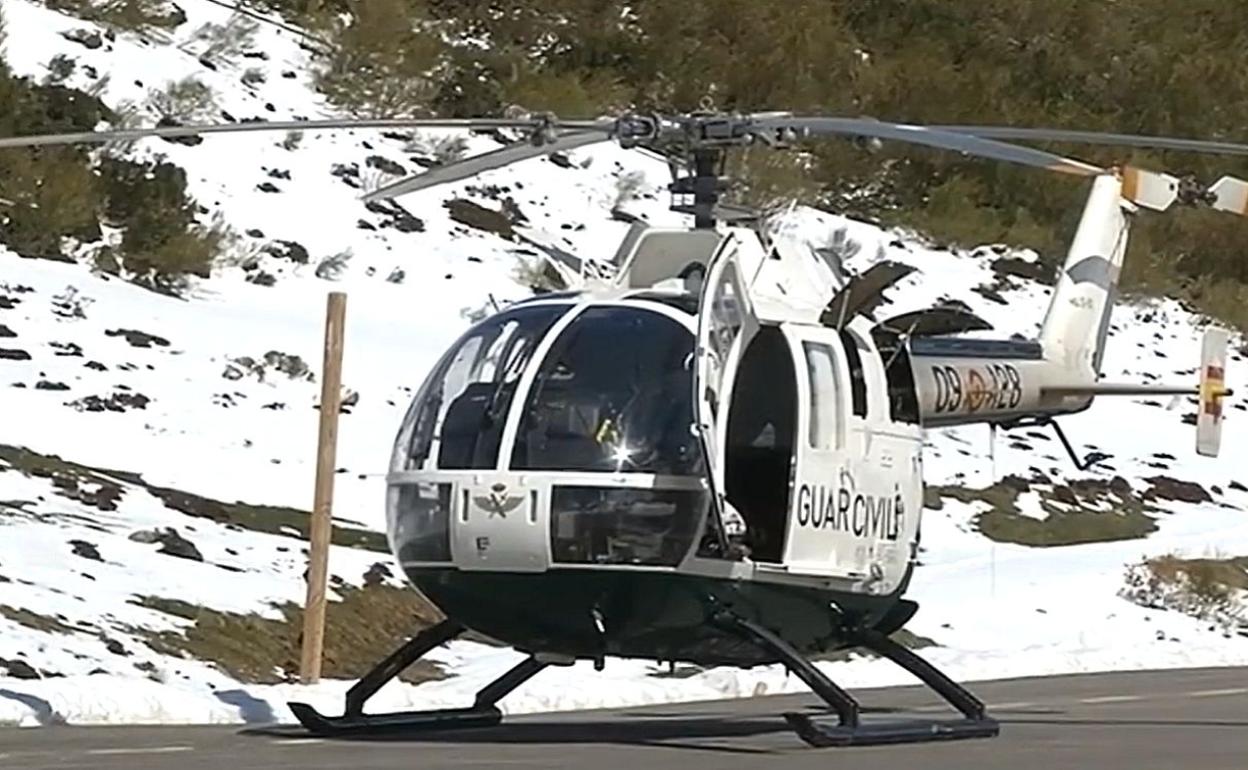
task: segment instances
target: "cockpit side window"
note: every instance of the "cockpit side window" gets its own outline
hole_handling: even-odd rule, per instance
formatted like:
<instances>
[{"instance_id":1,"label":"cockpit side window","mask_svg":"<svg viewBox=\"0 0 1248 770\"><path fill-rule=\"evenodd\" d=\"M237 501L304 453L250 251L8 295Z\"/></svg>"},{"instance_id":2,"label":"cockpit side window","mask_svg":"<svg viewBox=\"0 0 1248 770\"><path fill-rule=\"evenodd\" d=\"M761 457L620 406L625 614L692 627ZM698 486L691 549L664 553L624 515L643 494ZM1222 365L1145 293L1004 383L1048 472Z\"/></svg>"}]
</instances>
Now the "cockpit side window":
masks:
<instances>
[{"instance_id":1,"label":"cockpit side window","mask_svg":"<svg viewBox=\"0 0 1248 770\"><path fill-rule=\"evenodd\" d=\"M664 475L700 475L702 454L693 432L691 359L694 342L692 333L679 323L657 312L625 307L592 307L582 313L565 328L541 365L525 405L512 456L511 469L653 473Z\"/></svg>"},{"instance_id":2,"label":"cockpit side window","mask_svg":"<svg viewBox=\"0 0 1248 770\"><path fill-rule=\"evenodd\" d=\"M424 469L431 458L435 458L439 469L486 469L496 467L502 432L518 382L534 350L556 320L569 310L570 305L541 305L519 308L484 322L470 331L430 377L409 414L410 431L403 468L409 470Z\"/></svg>"}]
</instances>

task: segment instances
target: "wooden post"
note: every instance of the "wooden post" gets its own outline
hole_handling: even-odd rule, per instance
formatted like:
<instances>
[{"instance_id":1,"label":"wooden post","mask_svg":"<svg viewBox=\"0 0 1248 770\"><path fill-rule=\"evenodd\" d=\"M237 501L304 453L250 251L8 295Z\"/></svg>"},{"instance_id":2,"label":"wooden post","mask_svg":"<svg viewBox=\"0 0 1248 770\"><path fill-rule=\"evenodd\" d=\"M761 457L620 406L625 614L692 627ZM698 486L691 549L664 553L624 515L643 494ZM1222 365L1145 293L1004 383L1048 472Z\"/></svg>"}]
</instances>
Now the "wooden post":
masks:
<instances>
[{"instance_id":1,"label":"wooden post","mask_svg":"<svg viewBox=\"0 0 1248 770\"><path fill-rule=\"evenodd\" d=\"M301 680L305 685L319 681L321 673L328 570L328 553L332 531L332 504L340 398L346 295L340 291L328 294L325 334L314 501L310 525L310 550L301 655Z\"/></svg>"}]
</instances>

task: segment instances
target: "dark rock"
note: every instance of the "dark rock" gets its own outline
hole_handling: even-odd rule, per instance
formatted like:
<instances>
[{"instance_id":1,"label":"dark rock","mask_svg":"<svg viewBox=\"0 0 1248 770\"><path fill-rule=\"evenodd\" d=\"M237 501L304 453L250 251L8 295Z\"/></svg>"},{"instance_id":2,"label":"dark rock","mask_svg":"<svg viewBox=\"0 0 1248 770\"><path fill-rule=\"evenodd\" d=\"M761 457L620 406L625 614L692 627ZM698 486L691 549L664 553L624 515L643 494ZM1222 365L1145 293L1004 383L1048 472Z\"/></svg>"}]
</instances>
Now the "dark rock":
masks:
<instances>
[{"instance_id":1,"label":"dark rock","mask_svg":"<svg viewBox=\"0 0 1248 770\"><path fill-rule=\"evenodd\" d=\"M162 546L157 552L159 553L200 562L204 561L203 556L192 542L179 535L175 529L169 528L158 534L158 541Z\"/></svg>"},{"instance_id":2,"label":"dark rock","mask_svg":"<svg viewBox=\"0 0 1248 770\"><path fill-rule=\"evenodd\" d=\"M30 354L24 350L18 349L12 349L0 348L0 360L7 360L22 361L31 360Z\"/></svg>"},{"instance_id":3,"label":"dark rock","mask_svg":"<svg viewBox=\"0 0 1248 770\"><path fill-rule=\"evenodd\" d=\"M65 404L80 411L95 412L111 411L116 412L123 412L130 408L145 409L151 399L140 393L114 393L107 397L91 395Z\"/></svg>"},{"instance_id":4,"label":"dark rock","mask_svg":"<svg viewBox=\"0 0 1248 770\"><path fill-rule=\"evenodd\" d=\"M0 323L0 338L13 338L18 335L8 327Z\"/></svg>"},{"instance_id":5,"label":"dark rock","mask_svg":"<svg viewBox=\"0 0 1248 770\"><path fill-rule=\"evenodd\" d=\"M1049 496L1052 500L1073 506L1078 506L1078 499L1073 489L1065 485L1057 485L1052 490Z\"/></svg>"},{"instance_id":6,"label":"dark rock","mask_svg":"<svg viewBox=\"0 0 1248 770\"><path fill-rule=\"evenodd\" d=\"M360 189L362 185L360 178L360 173L358 164L334 164L331 168L330 174L340 179L349 186L356 189Z\"/></svg>"},{"instance_id":7,"label":"dark rock","mask_svg":"<svg viewBox=\"0 0 1248 770\"><path fill-rule=\"evenodd\" d=\"M82 348L74 342L51 342L50 346L56 351L54 355L62 357L82 357L83 353Z\"/></svg>"},{"instance_id":8,"label":"dark rock","mask_svg":"<svg viewBox=\"0 0 1248 770\"><path fill-rule=\"evenodd\" d=\"M939 511L943 509L943 499L938 490L934 487L925 486L923 493L923 508Z\"/></svg>"},{"instance_id":9,"label":"dark rock","mask_svg":"<svg viewBox=\"0 0 1248 770\"><path fill-rule=\"evenodd\" d=\"M365 587L368 587L382 584L386 578L392 578L393 574L388 566L385 563L379 562L374 564L363 574L363 583Z\"/></svg>"},{"instance_id":10,"label":"dark rock","mask_svg":"<svg viewBox=\"0 0 1248 770\"><path fill-rule=\"evenodd\" d=\"M98 371L107 371L107 366L100 362L96 361L90 361L83 365L87 368L92 369Z\"/></svg>"},{"instance_id":11,"label":"dark rock","mask_svg":"<svg viewBox=\"0 0 1248 770\"><path fill-rule=\"evenodd\" d=\"M1156 499L1171 500L1191 503L1212 502L1212 496L1199 484L1194 482L1179 480L1169 476L1159 475L1144 479L1152 485L1144 495L1146 499Z\"/></svg>"},{"instance_id":12,"label":"dark rock","mask_svg":"<svg viewBox=\"0 0 1248 770\"><path fill-rule=\"evenodd\" d=\"M131 346L141 348L151 348L153 345L163 347L169 347L170 341L162 337L137 330L125 329L114 329L105 331L106 336L113 337L122 336Z\"/></svg>"},{"instance_id":13,"label":"dark rock","mask_svg":"<svg viewBox=\"0 0 1248 770\"><path fill-rule=\"evenodd\" d=\"M36 390L59 391L66 391L70 390L70 387L64 383L45 380L39 380L34 386Z\"/></svg>"},{"instance_id":14,"label":"dark rock","mask_svg":"<svg viewBox=\"0 0 1248 770\"><path fill-rule=\"evenodd\" d=\"M1235 480L1229 481L1229 489L1236 491L1243 492L1248 492L1248 486L1246 486L1242 483Z\"/></svg>"},{"instance_id":15,"label":"dark rock","mask_svg":"<svg viewBox=\"0 0 1248 770\"><path fill-rule=\"evenodd\" d=\"M1129 482L1124 478L1120 476L1115 476L1110 481L1108 487L1109 491L1121 498L1128 499L1132 497L1133 491Z\"/></svg>"},{"instance_id":16,"label":"dark rock","mask_svg":"<svg viewBox=\"0 0 1248 770\"><path fill-rule=\"evenodd\" d=\"M371 201L365 204L367 210L387 218L381 223L381 227L391 227L403 233L418 232L423 232L425 228L424 222L393 201Z\"/></svg>"},{"instance_id":17,"label":"dark rock","mask_svg":"<svg viewBox=\"0 0 1248 770\"><path fill-rule=\"evenodd\" d=\"M106 650L112 654L125 657L132 655L129 651L125 649L121 642L114 639L104 638Z\"/></svg>"},{"instance_id":18,"label":"dark rock","mask_svg":"<svg viewBox=\"0 0 1248 770\"><path fill-rule=\"evenodd\" d=\"M402 165L394 161L379 155L372 155L367 158L366 166L377 169L385 173L395 176L404 176L408 175L408 170Z\"/></svg>"},{"instance_id":19,"label":"dark rock","mask_svg":"<svg viewBox=\"0 0 1248 770\"><path fill-rule=\"evenodd\" d=\"M975 292L989 300L998 304L1005 305L1009 304L1007 300L994 288L988 285L980 285L971 290Z\"/></svg>"},{"instance_id":20,"label":"dark rock","mask_svg":"<svg viewBox=\"0 0 1248 770\"><path fill-rule=\"evenodd\" d=\"M296 264L308 264L310 260L309 252L303 245L295 241L283 240L278 240L264 247L264 252L276 258L288 260Z\"/></svg>"},{"instance_id":21,"label":"dark rock","mask_svg":"<svg viewBox=\"0 0 1248 770\"><path fill-rule=\"evenodd\" d=\"M41 678L38 672L23 660L8 660L0 659L0 668L5 668L10 676L16 679L23 680L36 680Z\"/></svg>"},{"instance_id":22,"label":"dark rock","mask_svg":"<svg viewBox=\"0 0 1248 770\"><path fill-rule=\"evenodd\" d=\"M21 303L21 300L17 298L8 296L0 295L0 310L5 310L14 309L17 305Z\"/></svg>"},{"instance_id":23,"label":"dark rock","mask_svg":"<svg viewBox=\"0 0 1248 770\"><path fill-rule=\"evenodd\" d=\"M270 182L267 181L257 185L257 189L266 193L277 193L281 192L280 188Z\"/></svg>"},{"instance_id":24,"label":"dark rock","mask_svg":"<svg viewBox=\"0 0 1248 770\"><path fill-rule=\"evenodd\" d=\"M270 287L276 284L276 278L273 274L263 271L259 271L246 277L247 282L262 286Z\"/></svg>"},{"instance_id":25,"label":"dark rock","mask_svg":"<svg viewBox=\"0 0 1248 770\"><path fill-rule=\"evenodd\" d=\"M250 228L245 231L246 235L253 238L264 238L265 236L264 232L258 228Z\"/></svg>"},{"instance_id":26,"label":"dark rock","mask_svg":"<svg viewBox=\"0 0 1248 770\"><path fill-rule=\"evenodd\" d=\"M103 40L98 31L83 29L73 29L60 34L66 39L78 43L91 50L95 50L101 48L103 44Z\"/></svg>"},{"instance_id":27,"label":"dark rock","mask_svg":"<svg viewBox=\"0 0 1248 770\"><path fill-rule=\"evenodd\" d=\"M196 146L202 143L204 140L202 136L195 136L174 137L160 137L165 141L172 143L190 146ZM174 127L183 125L181 122L169 116L163 116L156 124L157 127Z\"/></svg>"},{"instance_id":28,"label":"dark rock","mask_svg":"<svg viewBox=\"0 0 1248 770\"><path fill-rule=\"evenodd\" d=\"M92 560L102 562L103 560L96 546L86 541L80 540L72 540L68 542L72 547L72 551L75 555Z\"/></svg>"},{"instance_id":29,"label":"dark rock","mask_svg":"<svg viewBox=\"0 0 1248 770\"><path fill-rule=\"evenodd\" d=\"M1030 491L1031 487L1030 483L1025 479L1017 475L1009 474L1001 479L1000 484L1006 488L1013 489L1019 492L1025 492Z\"/></svg>"},{"instance_id":30,"label":"dark rock","mask_svg":"<svg viewBox=\"0 0 1248 770\"><path fill-rule=\"evenodd\" d=\"M1047 268L1038 262L1031 262L1015 257L1000 257L991 262L991 269L1000 276L1015 276L1050 285L1055 284L1055 277L1051 268Z\"/></svg>"},{"instance_id":31,"label":"dark rock","mask_svg":"<svg viewBox=\"0 0 1248 770\"><path fill-rule=\"evenodd\" d=\"M513 221L503 212L488 209L472 201L460 197L443 203L448 211L452 220L468 226L496 234L508 239L514 239Z\"/></svg>"},{"instance_id":32,"label":"dark rock","mask_svg":"<svg viewBox=\"0 0 1248 770\"><path fill-rule=\"evenodd\" d=\"M266 171L268 176L275 179L286 180L291 180L291 174L288 170L274 169L270 169Z\"/></svg>"}]
</instances>

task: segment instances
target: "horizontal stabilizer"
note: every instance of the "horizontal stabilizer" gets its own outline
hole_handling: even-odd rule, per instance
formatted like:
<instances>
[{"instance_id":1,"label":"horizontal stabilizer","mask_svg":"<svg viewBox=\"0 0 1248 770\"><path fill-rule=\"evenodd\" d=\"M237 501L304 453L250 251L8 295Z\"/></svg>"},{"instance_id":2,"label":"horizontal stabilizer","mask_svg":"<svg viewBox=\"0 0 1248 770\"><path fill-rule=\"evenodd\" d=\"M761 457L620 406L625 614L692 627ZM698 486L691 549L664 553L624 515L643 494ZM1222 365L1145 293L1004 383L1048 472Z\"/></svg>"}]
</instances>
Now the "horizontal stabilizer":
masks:
<instances>
[{"instance_id":1,"label":"horizontal stabilizer","mask_svg":"<svg viewBox=\"0 0 1248 770\"><path fill-rule=\"evenodd\" d=\"M1178 199L1179 179L1170 175L1127 166L1121 170L1122 180L1122 197L1140 206L1158 211L1165 211Z\"/></svg>"},{"instance_id":2,"label":"horizontal stabilizer","mask_svg":"<svg viewBox=\"0 0 1248 770\"><path fill-rule=\"evenodd\" d=\"M1234 177L1225 176L1208 189L1213 197L1212 208L1248 217L1248 182Z\"/></svg>"}]
</instances>

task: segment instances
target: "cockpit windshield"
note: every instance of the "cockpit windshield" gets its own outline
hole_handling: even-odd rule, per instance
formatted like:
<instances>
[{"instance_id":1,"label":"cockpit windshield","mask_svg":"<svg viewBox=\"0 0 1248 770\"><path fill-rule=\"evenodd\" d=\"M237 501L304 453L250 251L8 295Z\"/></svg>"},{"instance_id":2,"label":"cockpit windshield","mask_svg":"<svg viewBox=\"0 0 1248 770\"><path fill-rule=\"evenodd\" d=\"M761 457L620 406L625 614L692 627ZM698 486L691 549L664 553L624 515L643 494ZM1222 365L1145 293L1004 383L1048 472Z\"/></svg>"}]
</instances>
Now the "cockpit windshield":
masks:
<instances>
[{"instance_id":1,"label":"cockpit windshield","mask_svg":"<svg viewBox=\"0 0 1248 770\"><path fill-rule=\"evenodd\" d=\"M510 464L514 470L606 471L686 476L701 474L702 454L693 433L691 363L694 341L690 330L659 312L623 307L591 307L573 320L562 332L543 361L525 405Z\"/></svg>"},{"instance_id":2,"label":"cockpit windshield","mask_svg":"<svg viewBox=\"0 0 1248 770\"><path fill-rule=\"evenodd\" d=\"M406 422L407 440L401 440L404 455L400 469L486 469L496 467L502 433L515 391L534 350L550 328L572 306L567 304L545 304L517 308L481 324L464 336L429 379L413 405Z\"/></svg>"}]
</instances>

